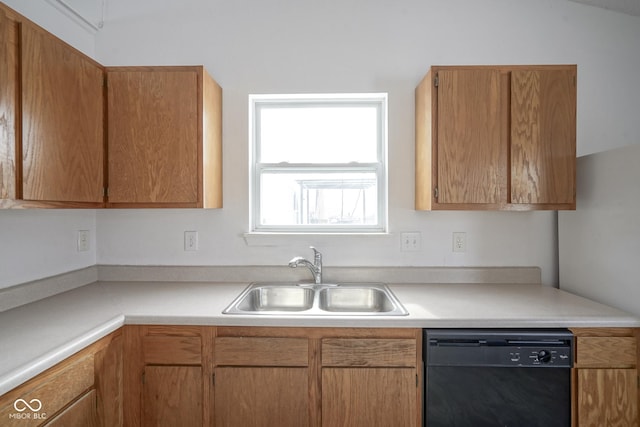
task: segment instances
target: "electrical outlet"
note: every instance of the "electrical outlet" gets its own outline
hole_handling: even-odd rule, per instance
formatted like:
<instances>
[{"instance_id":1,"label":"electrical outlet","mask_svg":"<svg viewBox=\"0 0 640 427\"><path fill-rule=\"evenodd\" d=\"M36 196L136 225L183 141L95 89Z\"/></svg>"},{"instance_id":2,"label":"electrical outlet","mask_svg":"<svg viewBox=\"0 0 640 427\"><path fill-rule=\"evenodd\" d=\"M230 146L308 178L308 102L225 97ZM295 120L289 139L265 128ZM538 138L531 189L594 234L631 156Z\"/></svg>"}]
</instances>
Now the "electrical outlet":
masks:
<instances>
[{"instance_id":1,"label":"electrical outlet","mask_svg":"<svg viewBox=\"0 0 640 427\"><path fill-rule=\"evenodd\" d=\"M90 234L89 230L78 230L77 235L77 251L80 252L89 251L90 247Z\"/></svg>"},{"instance_id":2,"label":"electrical outlet","mask_svg":"<svg viewBox=\"0 0 640 427\"><path fill-rule=\"evenodd\" d=\"M187 251L197 251L198 249L198 232L196 231L185 231L184 234L184 250Z\"/></svg>"},{"instance_id":3,"label":"electrical outlet","mask_svg":"<svg viewBox=\"0 0 640 427\"><path fill-rule=\"evenodd\" d=\"M405 252L408 251L419 251L421 246L421 233L417 232L409 232L407 233L401 233L401 251Z\"/></svg>"},{"instance_id":4,"label":"electrical outlet","mask_svg":"<svg viewBox=\"0 0 640 427\"><path fill-rule=\"evenodd\" d=\"M453 252L466 252L466 233L464 232L453 232Z\"/></svg>"}]
</instances>

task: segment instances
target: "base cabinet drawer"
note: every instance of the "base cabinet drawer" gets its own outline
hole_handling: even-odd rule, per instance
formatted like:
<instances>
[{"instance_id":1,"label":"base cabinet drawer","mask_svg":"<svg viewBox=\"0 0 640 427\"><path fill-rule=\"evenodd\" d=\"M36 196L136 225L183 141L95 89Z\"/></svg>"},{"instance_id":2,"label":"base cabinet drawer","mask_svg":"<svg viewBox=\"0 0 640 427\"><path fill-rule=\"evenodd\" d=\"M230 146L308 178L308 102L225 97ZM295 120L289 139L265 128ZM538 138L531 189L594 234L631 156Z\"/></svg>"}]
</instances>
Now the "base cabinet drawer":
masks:
<instances>
[{"instance_id":1,"label":"base cabinet drawer","mask_svg":"<svg viewBox=\"0 0 640 427\"><path fill-rule=\"evenodd\" d=\"M91 390L81 397L58 415L46 423L46 427L68 427L72 426L97 427L102 425L98 418L97 411L97 399L95 390Z\"/></svg>"}]
</instances>

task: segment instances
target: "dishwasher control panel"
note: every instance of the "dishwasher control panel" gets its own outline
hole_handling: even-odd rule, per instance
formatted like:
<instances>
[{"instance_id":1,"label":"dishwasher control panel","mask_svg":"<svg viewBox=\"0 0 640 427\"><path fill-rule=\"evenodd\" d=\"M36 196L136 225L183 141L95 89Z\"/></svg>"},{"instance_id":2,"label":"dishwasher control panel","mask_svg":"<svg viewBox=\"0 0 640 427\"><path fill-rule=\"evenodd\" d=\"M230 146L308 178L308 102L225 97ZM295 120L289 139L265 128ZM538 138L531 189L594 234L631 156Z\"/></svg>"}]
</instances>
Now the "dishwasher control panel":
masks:
<instances>
[{"instance_id":1,"label":"dishwasher control panel","mask_svg":"<svg viewBox=\"0 0 640 427\"><path fill-rule=\"evenodd\" d=\"M426 358L427 365L434 366L448 366L543 367L571 367L573 363L573 335L567 330L443 330L425 330Z\"/></svg>"}]
</instances>

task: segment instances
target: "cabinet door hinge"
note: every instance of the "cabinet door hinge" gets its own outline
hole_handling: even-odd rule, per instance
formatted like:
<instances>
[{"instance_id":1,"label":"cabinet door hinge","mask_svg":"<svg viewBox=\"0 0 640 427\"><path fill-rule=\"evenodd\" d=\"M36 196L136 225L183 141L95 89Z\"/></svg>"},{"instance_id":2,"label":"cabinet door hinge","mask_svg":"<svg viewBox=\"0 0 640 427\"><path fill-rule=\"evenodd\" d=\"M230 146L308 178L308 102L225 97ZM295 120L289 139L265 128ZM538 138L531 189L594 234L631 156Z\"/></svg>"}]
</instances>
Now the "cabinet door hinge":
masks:
<instances>
[{"instance_id":1,"label":"cabinet door hinge","mask_svg":"<svg viewBox=\"0 0 640 427\"><path fill-rule=\"evenodd\" d=\"M212 373L212 385L215 386L215 373Z\"/></svg>"},{"instance_id":2,"label":"cabinet door hinge","mask_svg":"<svg viewBox=\"0 0 640 427\"><path fill-rule=\"evenodd\" d=\"M434 189L434 198L437 199L438 199L439 193L437 185Z\"/></svg>"},{"instance_id":3,"label":"cabinet door hinge","mask_svg":"<svg viewBox=\"0 0 640 427\"><path fill-rule=\"evenodd\" d=\"M437 72L435 75L434 82L434 86L437 87L439 86L439 76Z\"/></svg>"}]
</instances>

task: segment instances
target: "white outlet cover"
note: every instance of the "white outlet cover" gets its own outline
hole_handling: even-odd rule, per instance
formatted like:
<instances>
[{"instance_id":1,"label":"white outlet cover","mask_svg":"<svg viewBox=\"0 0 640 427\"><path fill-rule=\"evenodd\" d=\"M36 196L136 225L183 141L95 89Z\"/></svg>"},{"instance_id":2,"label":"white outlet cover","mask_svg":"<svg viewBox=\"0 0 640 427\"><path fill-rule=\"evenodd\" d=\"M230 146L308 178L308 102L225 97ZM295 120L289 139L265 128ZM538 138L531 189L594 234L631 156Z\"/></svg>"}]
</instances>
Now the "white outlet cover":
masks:
<instances>
[{"instance_id":1,"label":"white outlet cover","mask_svg":"<svg viewBox=\"0 0 640 427\"><path fill-rule=\"evenodd\" d=\"M78 230L77 237L77 250L78 252L82 252L89 251L90 247L90 234L89 230Z\"/></svg>"},{"instance_id":2,"label":"white outlet cover","mask_svg":"<svg viewBox=\"0 0 640 427\"><path fill-rule=\"evenodd\" d=\"M184 250L187 251L197 251L198 249L198 232L196 231L185 231L184 234Z\"/></svg>"},{"instance_id":3,"label":"white outlet cover","mask_svg":"<svg viewBox=\"0 0 640 427\"><path fill-rule=\"evenodd\" d=\"M453 245L452 249L454 253L455 252L461 253L466 252L466 233L464 232L453 232L452 245Z\"/></svg>"}]
</instances>

